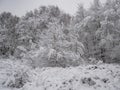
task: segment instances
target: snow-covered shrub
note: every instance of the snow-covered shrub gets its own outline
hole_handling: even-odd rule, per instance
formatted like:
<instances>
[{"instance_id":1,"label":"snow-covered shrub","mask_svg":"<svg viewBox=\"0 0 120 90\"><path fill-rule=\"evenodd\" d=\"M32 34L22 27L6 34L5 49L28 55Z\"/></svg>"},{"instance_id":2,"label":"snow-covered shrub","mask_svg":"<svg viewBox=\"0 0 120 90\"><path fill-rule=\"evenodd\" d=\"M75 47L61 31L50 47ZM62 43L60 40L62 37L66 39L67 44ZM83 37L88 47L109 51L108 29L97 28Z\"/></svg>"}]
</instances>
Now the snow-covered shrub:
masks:
<instances>
[{"instance_id":1,"label":"snow-covered shrub","mask_svg":"<svg viewBox=\"0 0 120 90\"><path fill-rule=\"evenodd\" d=\"M32 50L27 53L24 57L23 59L25 59L25 60L28 65L34 67L32 68L39 67L46 67L48 62L48 55L47 57L48 53L48 49L44 47L40 47L36 50Z\"/></svg>"},{"instance_id":2,"label":"snow-covered shrub","mask_svg":"<svg viewBox=\"0 0 120 90\"><path fill-rule=\"evenodd\" d=\"M19 58L19 59L23 57L24 57L24 56L27 51L27 49L23 46L17 46L15 50L14 57Z\"/></svg>"},{"instance_id":3,"label":"snow-covered shrub","mask_svg":"<svg viewBox=\"0 0 120 90\"><path fill-rule=\"evenodd\" d=\"M20 88L24 86L24 84L28 82L29 80L29 71L30 69L26 66L17 61L7 60L2 61L4 60L0 61L0 84L4 85L3 86L15 88Z\"/></svg>"},{"instance_id":4,"label":"snow-covered shrub","mask_svg":"<svg viewBox=\"0 0 120 90\"><path fill-rule=\"evenodd\" d=\"M81 80L83 84L88 84L86 85L92 86L96 84L96 82L90 78L87 78L85 77L81 79Z\"/></svg>"},{"instance_id":5,"label":"snow-covered shrub","mask_svg":"<svg viewBox=\"0 0 120 90\"><path fill-rule=\"evenodd\" d=\"M30 66L35 67L62 67L73 66L77 66L84 61L80 54L78 53L77 55L75 52L69 51L57 51L57 50L45 47L40 47L40 48L36 50L32 50L27 53L24 58L27 60L30 65ZM82 53L83 55L83 52Z\"/></svg>"},{"instance_id":6,"label":"snow-covered shrub","mask_svg":"<svg viewBox=\"0 0 120 90\"><path fill-rule=\"evenodd\" d=\"M110 63L120 63L120 45L118 46L115 47L115 49L114 47L110 53L111 60L107 61Z\"/></svg>"},{"instance_id":7,"label":"snow-covered shrub","mask_svg":"<svg viewBox=\"0 0 120 90\"><path fill-rule=\"evenodd\" d=\"M98 64L98 65L103 63L103 61L101 60L96 60L95 58L89 57L91 58L88 58L87 62L90 64Z\"/></svg>"},{"instance_id":8,"label":"snow-covered shrub","mask_svg":"<svg viewBox=\"0 0 120 90\"><path fill-rule=\"evenodd\" d=\"M69 52L62 51L64 52L58 52L55 50L51 49L48 54L48 61L50 65L51 66L55 67L54 66L64 67L71 66L75 66L79 65L78 61L79 61L80 58L81 60L80 56L72 52L67 51Z\"/></svg>"}]
</instances>

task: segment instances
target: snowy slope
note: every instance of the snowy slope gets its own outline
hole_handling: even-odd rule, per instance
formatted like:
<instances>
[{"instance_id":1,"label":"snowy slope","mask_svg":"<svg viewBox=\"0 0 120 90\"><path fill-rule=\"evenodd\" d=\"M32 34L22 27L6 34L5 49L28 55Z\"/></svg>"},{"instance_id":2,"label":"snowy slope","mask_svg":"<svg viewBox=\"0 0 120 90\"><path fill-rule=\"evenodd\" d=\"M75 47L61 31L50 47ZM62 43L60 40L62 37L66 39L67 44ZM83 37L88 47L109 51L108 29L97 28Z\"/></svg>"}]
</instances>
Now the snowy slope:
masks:
<instances>
[{"instance_id":1,"label":"snowy slope","mask_svg":"<svg viewBox=\"0 0 120 90\"><path fill-rule=\"evenodd\" d=\"M93 65L85 66L81 66L74 68L51 68L37 69L34 71L33 80L31 83L28 83L25 85L23 90L120 90L120 66L116 65L110 65L104 64L106 65L101 65L97 66Z\"/></svg>"},{"instance_id":2,"label":"snowy slope","mask_svg":"<svg viewBox=\"0 0 120 90\"><path fill-rule=\"evenodd\" d=\"M120 67L119 65L115 65L111 64L112 65L107 64L95 65L91 65L75 67L61 68L45 68L39 69L41 68L31 69L26 68L28 67L23 67L23 65L17 65L15 66L19 66L17 70L19 70L25 68L25 69L28 73L29 80L27 81L23 87L15 89L5 88L1 88L6 86L2 84L3 79L4 80L8 80L5 78L9 78L13 75L8 75L10 76L6 75L9 74L8 71L6 73L5 70L10 70L12 71L12 69L7 69L10 67L6 67L4 62L4 65L3 64L3 62L1 62L3 66L1 66L0 69L0 86L1 86L0 90L120 90ZM14 74L15 72L15 70L13 69ZM16 63L12 64L14 66L15 64ZM6 68L3 67L5 66ZM8 87L7 85L6 87ZM4 71L4 74L3 72Z\"/></svg>"}]
</instances>

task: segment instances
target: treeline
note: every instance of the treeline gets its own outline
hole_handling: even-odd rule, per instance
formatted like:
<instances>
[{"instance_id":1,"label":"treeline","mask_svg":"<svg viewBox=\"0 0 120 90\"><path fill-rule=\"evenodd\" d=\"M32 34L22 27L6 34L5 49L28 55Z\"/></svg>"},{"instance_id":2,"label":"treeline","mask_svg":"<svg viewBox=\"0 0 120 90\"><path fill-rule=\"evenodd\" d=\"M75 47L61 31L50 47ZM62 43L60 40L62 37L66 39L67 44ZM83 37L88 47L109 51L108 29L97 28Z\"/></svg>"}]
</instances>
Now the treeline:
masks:
<instances>
[{"instance_id":1,"label":"treeline","mask_svg":"<svg viewBox=\"0 0 120 90\"><path fill-rule=\"evenodd\" d=\"M28 12L22 17L20 18L16 16L14 16L10 13L8 12L4 12L0 14L0 53L1 57L7 57L11 56L20 57L19 55L20 55L17 51L21 45L25 50L22 49L22 51L26 52L26 53L39 48L44 47L48 49L48 54L47 51L45 53L49 58L46 59L51 59L57 63L60 61L62 62L66 61L66 63L69 62L65 60L67 60L72 61L69 63L73 63L73 61L76 61L75 64L76 65L80 63L84 60L85 62L90 61L90 58L94 58L99 61L100 59L104 62L111 63L116 63L120 62L120 1L118 0L107 0L105 4L101 4L99 0L94 0L94 1L90 8L87 10L81 5L79 5L78 10L75 16L72 16L62 11L56 6L42 6L38 9ZM51 56L50 58L49 56L50 54Z\"/></svg>"}]
</instances>

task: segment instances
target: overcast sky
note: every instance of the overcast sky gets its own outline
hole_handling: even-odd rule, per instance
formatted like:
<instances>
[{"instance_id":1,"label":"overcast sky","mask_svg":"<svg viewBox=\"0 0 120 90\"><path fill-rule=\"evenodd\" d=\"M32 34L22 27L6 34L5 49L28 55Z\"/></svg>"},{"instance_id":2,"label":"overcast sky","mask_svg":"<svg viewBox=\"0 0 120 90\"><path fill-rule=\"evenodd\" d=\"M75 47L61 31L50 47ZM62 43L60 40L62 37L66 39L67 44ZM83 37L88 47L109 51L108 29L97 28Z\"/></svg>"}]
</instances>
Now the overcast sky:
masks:
<instances>
[{"instance_id":1,"label":"overcast sky","mask_svg":"<svg viewBox=\"0 0 120 90\"><path fill-rule=\"evenodd\" d=\"M50 5L55 5L57 6L64 11L73 15L77 10L78 4L84 4L85 8L88 8L92 2L94 0L0 0L0 13L4 11L8 11L13 13L12 14L20 16L24 15L26 12L32 10L41 6L42 5L47 5L45 6ZM103 2L105 2L105 0L100 0Z\"/></svg>"}]
</instances>

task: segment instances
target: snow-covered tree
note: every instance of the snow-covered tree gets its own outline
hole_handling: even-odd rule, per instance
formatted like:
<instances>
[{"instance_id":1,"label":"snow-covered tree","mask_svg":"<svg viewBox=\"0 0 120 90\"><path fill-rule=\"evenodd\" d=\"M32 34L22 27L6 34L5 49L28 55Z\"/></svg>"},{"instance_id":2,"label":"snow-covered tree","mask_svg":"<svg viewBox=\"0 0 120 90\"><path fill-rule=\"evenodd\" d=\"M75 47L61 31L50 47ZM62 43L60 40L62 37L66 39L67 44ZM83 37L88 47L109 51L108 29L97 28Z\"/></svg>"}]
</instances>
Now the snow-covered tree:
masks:
<instances>
[{"instance_id":1,"label":"snow-covered tree","mask_svg":"<svg viewBox=\"0 0 120 90\"><path fill-rule=\"evenodd\" d=\"M14 50L15 50L17 43L17 34L15 29L15 25L18 23L19 19L17 16L13 16L11 13L7 12L4 12L0 14L0 23L1 29L0 33L2 41L1 42L1 51L3 55L7 55L5 54L10 55L8 54L13 55L14 54Z\"/></svg>"},{"instance_id":2,"label":"snow-covered tree","mask_svg":"<svg viewBox=\"0 0 120 90\"><path fill-rule=\"evenodd\" d=\"M70 15L63 12L57 7L56 6L52 6L44 7L43 6L38 9L36 9L32 12L33 11L28 12L24 17L23 16L17 25L16 24L16 28L18 35L19 35L18 40L20 46L24 46L28 51L36 48L36 45L37 46L46 48L46 50L45 54L47 55L45 59L44 57L44 53L43 51L43 56L37 57L39 58L38 61L44 60L49 67L48 63L49 65L53 64L53 66L57 65L61 65L66 66L68 63L75 62L78 60L79 63L82 57L81 57L84 53L84 47L81 42L78 41L76 36L72 28L71 20L71 16ZM35 46L33 48L33 43ZM53 63L54 61L54 65Z\"/></svg>"},{"instance_id":3,"label":"snow-covered tree","mask_svg":"<svg viewBox=\"0 0 120 90\"><path fill-rule=\"evenodd\" d=\"M76 19L75 19L77 23L82 21L85 17L85 13L86 11L83 6L84 5L79 5L78 8L78 10L76 14Z\"/></svg>"},{"instance_id":4,"label":"snow-covered tree","mask_svg":"<svg viewBox=\"0 0 120 90\"><path fill-rule=\"evenodd\" d=\"M101 6L100 0L94 0L93 3L92 7L91 5L91 10L95 11L96 12L100 10Z\"/></svg>"},{"instance_id":5,"label":"snow-covered tree","mask_svg":"<svg viewBox=\"0 0 120 90\"><path fill-rule=\"evenodd\" d=\"M103 5L101 4L99 0L94 0L93 4L92 5L89 10L86 11L87 15L82 21L78 19L79 21L80 22L75 24L75 30L77 31L76 35L77 33L79 36L79 40L84 44L86 51L86 53L85 53L87 57L94 57L100 59L101 59L105 62L111 62L113 57L112 58L111 54L113 50L115 54L115 50L112 49L118 48L115 46L119 46L119 22L120 18L119 9L119 0L107 0L105 4ZM116 52L117 54L115 55L118 55L118 52Z\"/></svg>"}]
</instances>

